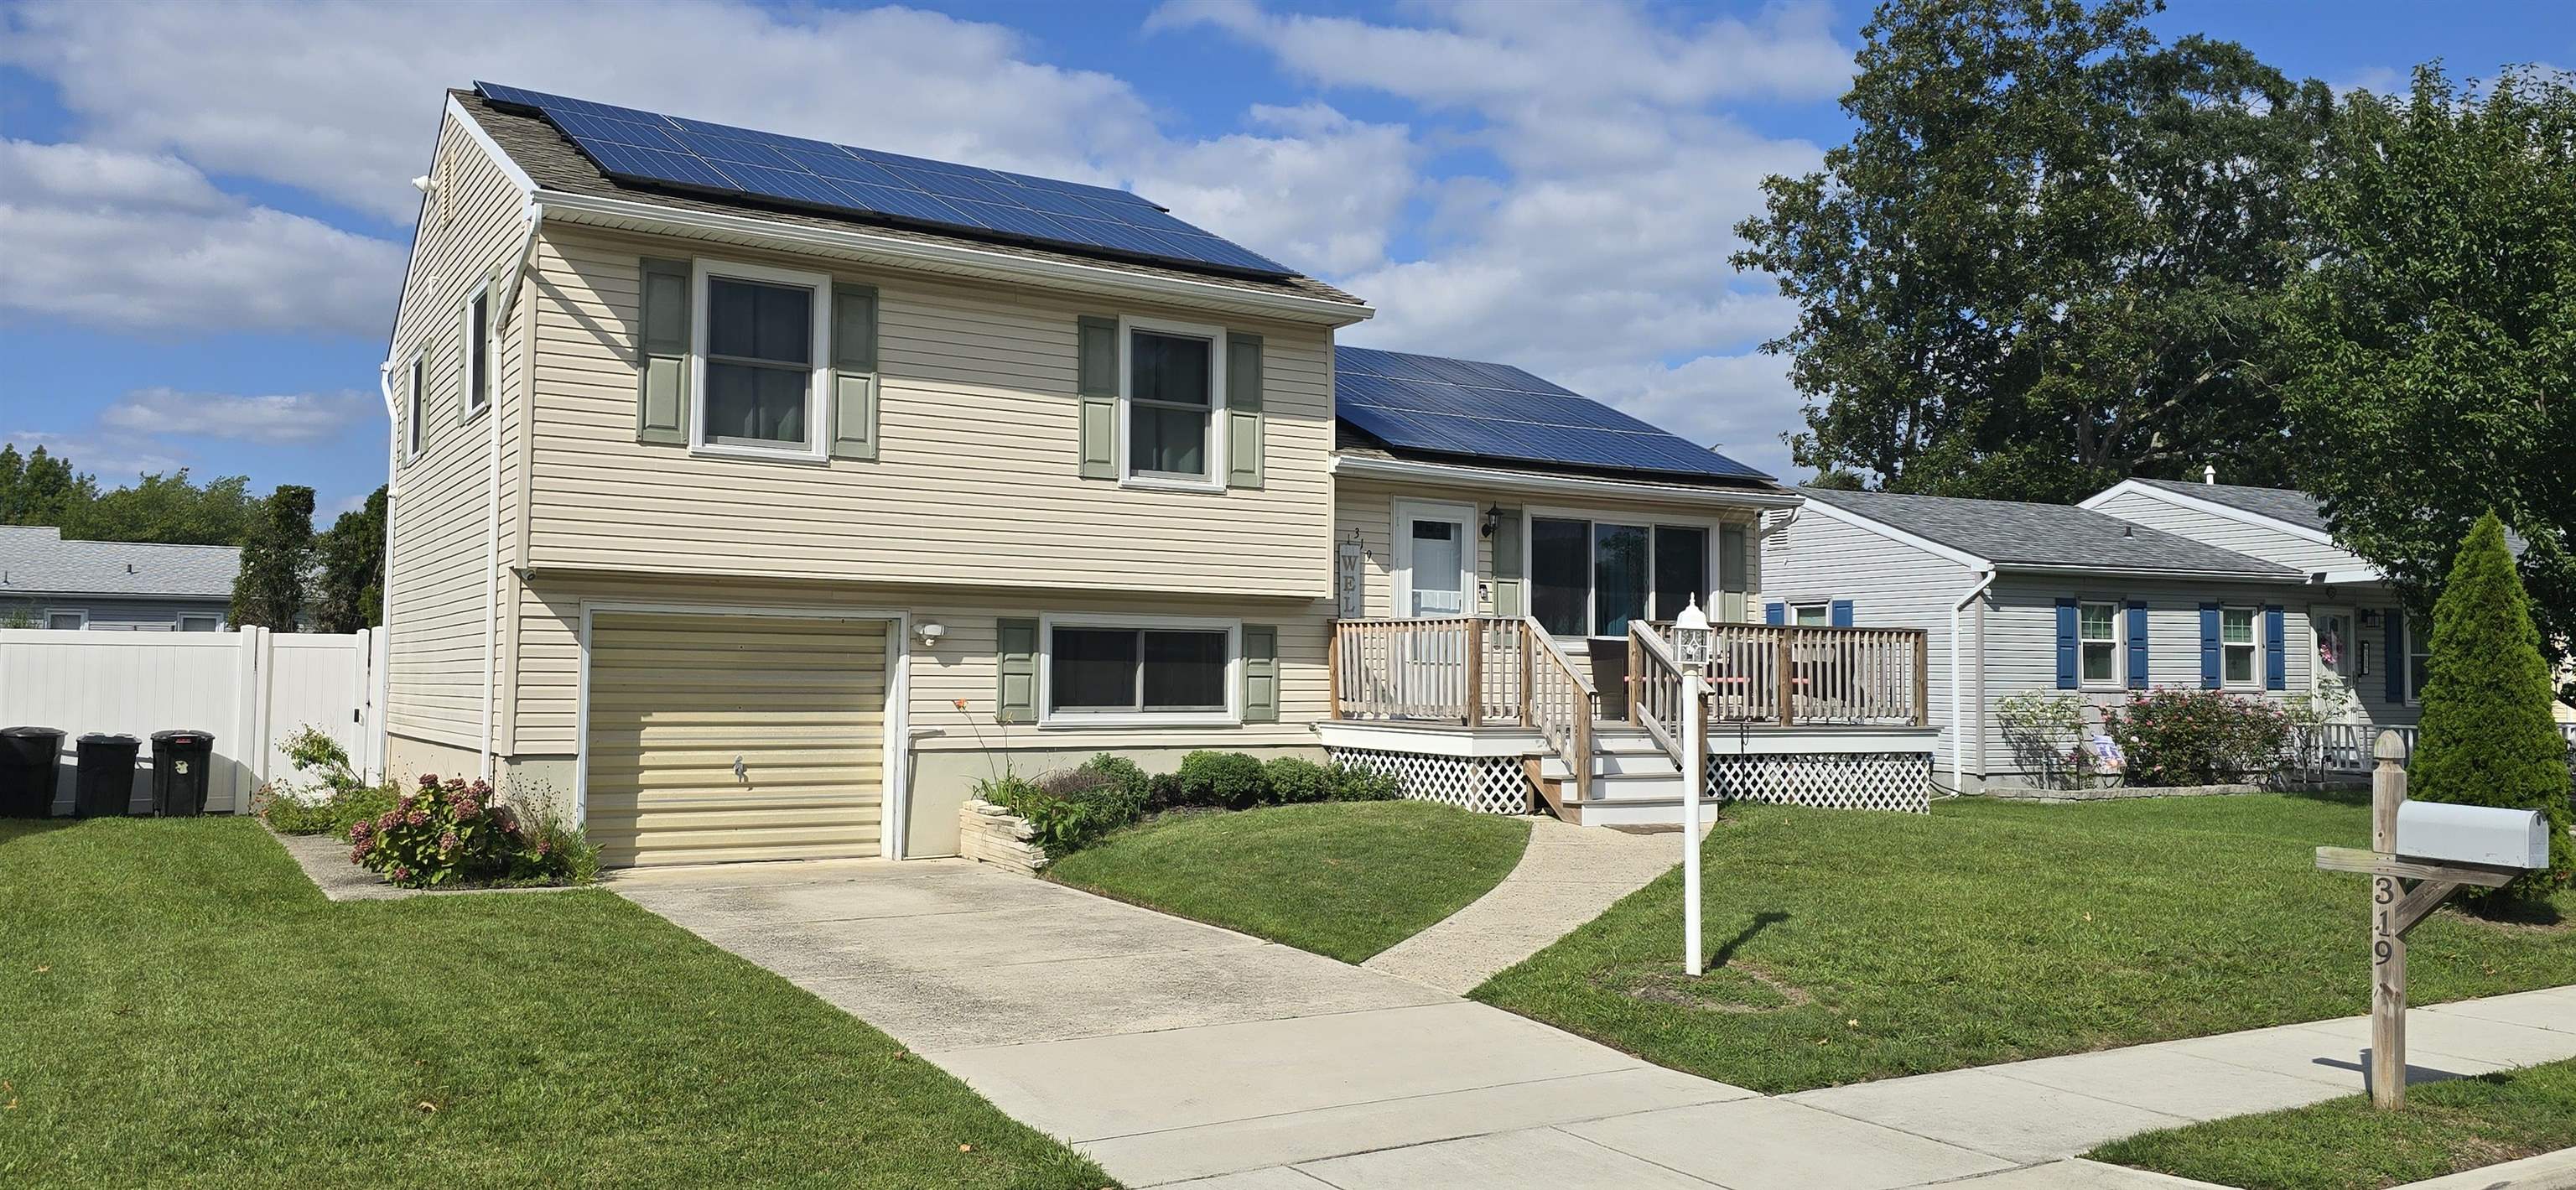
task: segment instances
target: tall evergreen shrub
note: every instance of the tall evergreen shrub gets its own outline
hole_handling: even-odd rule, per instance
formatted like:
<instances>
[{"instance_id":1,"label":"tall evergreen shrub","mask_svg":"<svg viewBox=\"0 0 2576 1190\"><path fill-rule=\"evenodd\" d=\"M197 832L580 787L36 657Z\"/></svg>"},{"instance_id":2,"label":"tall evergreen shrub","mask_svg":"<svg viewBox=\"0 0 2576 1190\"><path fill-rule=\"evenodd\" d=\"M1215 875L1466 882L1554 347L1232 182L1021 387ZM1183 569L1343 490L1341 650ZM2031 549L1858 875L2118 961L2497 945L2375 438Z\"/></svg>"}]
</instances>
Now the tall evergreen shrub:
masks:
<instances>
[{"instance_id":1,"label":"tall evergreen shrub","mask_svg":"<svg viewBox=\"0 0 2576 1190\"><path fill-rule=\"evenodd\" d=\"M2569 838L2571 782L2566 745L2551 716L2551 680L2524 590L2496 515L2490 511L2475 524L2458 554L2436 605L2419 737L2409 767L2409 797L2430 801L2542 810L2551 821L2551 868L2521 879L2481 899L2534 900L2567 883L2576 867L2576 844Z\"/></svg>"}]
</instances>

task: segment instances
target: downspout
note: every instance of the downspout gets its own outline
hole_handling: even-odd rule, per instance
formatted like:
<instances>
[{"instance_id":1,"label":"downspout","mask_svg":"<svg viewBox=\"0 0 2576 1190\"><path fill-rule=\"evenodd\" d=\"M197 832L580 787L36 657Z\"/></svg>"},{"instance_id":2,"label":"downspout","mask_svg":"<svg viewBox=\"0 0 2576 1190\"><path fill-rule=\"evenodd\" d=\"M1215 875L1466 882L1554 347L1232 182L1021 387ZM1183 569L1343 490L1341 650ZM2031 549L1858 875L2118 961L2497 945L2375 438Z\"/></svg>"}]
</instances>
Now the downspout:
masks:
<instances>
[{"instance_id":1,"label":"downspout","mask_svg":"<svg viewBox=\"0 0 2576 1190\"><path fill-rule=\"evenodd\" d=\"M487 470L488 478L481 716L478 776L489 783L494 777L494 750L498 649L500 565L499 554L502 494L500 476L504 390L495 382L493 407L485 411L489 419ZM498 341L515 310L543 215L543 204L531 203L526 210L528 224L519 247L513 252L508 293L488 334ZM523 383L533 386L533 368L523 368ZM486 365L498 369L502 361L493 357Z\"/></svg>"},{"instance_id":2,"label":"downspout","mask_svg":"<svg viewBox=\"0 0 2576 1190\"><path fill-rule=\"evenodd\" d=\"M1951 748L1954 781L1960 792L1965 792L1964 763L1964 747L1967 734L1964 728L1962 708L1963 703L1962 616L1967 606L1985 593L1995 581L1996 573L1989 565L1975 585L1955 601L1950 612L1950 649L1949 697Z\"/></svg>"},{"instance_id":3,"label":"downspout","mask_svg":"<svg viewBox=\"0 0 2576 1190\"><path fill-rule=\"evenodd\" d=\"M379 366L379 388L389 419L385 522L379 593L386 664L390 666L394 603L392 580L394 572L394 529L404 428L400 414L400 406L390 381L397 361L391 356ZM366 726L377 738L375 771L361 774L372 780L383 780L388 739L384 699L370 699L375 719ZM374 673L375 658L371 653L368 662L371 683L380 688L386 681L386 675Z\"/></svg>"}]
</instances>

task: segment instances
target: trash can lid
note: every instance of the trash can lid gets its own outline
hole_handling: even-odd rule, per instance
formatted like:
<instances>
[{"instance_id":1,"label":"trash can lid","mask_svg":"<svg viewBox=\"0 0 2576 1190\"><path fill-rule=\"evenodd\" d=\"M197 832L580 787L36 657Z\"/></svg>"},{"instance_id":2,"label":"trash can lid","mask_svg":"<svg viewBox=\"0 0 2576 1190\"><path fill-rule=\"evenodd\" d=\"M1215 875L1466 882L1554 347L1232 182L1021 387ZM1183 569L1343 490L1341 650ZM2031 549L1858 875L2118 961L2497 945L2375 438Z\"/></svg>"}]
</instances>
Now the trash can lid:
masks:
<instances>
[{"instance_id":1,"label":"trash can lid","mask_svg":"<svg viewBox=\"0 0 2576 1190\"><path fill-rule=\"evenodd\" d=\"M123 734L99 733L88 733L79 737L78 742L84 745L94 743L117 745L132 745L140 743L134 736Z\"/></svg>"},{"instance_id":2,"label":"trash can lid","mask_svg":"<svg viewBox=\"0 0 2576 1190\"><path fill-rule=\"evenodd\" d=\"M212 733L200 730L182 729L175 729L152 733L151 740L156 743L168 742L183 743L192 743L199 739L211 740Z\"/></svg>"},{"instance_id":3,"label":"trash can lid","mask_svg":"<svg viewBox=\"0 0 2576 1190\"><path fill-rule=\"evenodd\" d=\"M66 734L63 730L46 727L32 726L20 726L0 730L0 736L13 737L50 737L59 739Z\"/></svg>"}]
</instances>

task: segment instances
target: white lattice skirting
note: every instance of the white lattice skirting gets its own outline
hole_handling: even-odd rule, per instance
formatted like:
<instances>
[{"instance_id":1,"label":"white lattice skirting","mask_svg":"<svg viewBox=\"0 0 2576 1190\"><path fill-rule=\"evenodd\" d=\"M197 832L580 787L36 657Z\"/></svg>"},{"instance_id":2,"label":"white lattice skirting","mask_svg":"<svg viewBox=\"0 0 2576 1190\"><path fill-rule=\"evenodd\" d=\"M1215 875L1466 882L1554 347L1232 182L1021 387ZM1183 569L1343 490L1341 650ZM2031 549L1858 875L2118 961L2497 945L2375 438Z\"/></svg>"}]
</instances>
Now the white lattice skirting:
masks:
<instances>
[{"instance_id":1,"label":"white lattice skirting","mask_svg":"<svg viewBox=\"0 0 2576 1190\"><path fill-rule=\"evenodd\" d=\"M1508 815L1527 814L1530 794L1517 757L1461 757L1366 749L1336 748L1327 750L1332 761L1391 777L1399 783L1408 799L1436 801L1478 812Z\"/></svg>"},{"instance_id":2,"label":"white lattice skirting","mask_svg":"<svg viewBox=\"0 0 2576 1190\"><path fill-rule=\"evenodd\" d=\"M1928 813L1931 784L1931 755L1918 752L1891 753L1813 753L1712 756L1708 768L1708 793L1715 798L1839 809L1865 809Z\"/></svg>"}]
</instances>

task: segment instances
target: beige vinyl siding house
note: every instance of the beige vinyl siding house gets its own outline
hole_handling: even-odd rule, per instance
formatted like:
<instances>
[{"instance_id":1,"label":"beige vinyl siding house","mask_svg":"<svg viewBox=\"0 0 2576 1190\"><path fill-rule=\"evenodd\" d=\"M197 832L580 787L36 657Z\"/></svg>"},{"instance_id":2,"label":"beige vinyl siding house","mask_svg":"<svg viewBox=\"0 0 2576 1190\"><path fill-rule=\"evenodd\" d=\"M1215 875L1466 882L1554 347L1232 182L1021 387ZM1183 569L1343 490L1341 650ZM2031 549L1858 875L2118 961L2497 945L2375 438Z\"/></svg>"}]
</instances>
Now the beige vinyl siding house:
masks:
<instances>
[{"instance_id":1,"label":"beige vinyl siding house","mask_svg":"<svg viewBox=\"0 0 2576 1190\"><path fill-rule=\"evenodd\" d=\"M1332 328L1368 315L1356 299L1302 279L1257 283L995 249L783 212L672 213L702 200L620 192L543 121L455 93L387 371L395 426L391 763L398 772L479 772L582 817L614 863L955 852L955 812L977 778L1060 767L1107 749L1166 767L1193 747L1321 755L1307 724L1326 712L1322 658L1331 607ZM710 298L808 302L813 396L750 406L764 440L718 440L700 384L775 367L716 342ZM1160 456L1206 472L1202 481L1142 475L1096 455L1128 453L1129 356L1176 348L1212 369L1201 457ZM490 284L492 407L466 414L459 404L463 294ZM1124 664L1141 691L1125 713L1095 703ZM421 447L411 450L410 352L423 353ZM1150 672L1193 705L1168 711L1141 690ZM1109 654L1057 660L1059 642ZM655 274L688 280L647 292Z\"/></svg>"}]
</instances>

